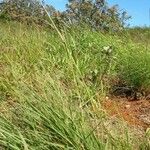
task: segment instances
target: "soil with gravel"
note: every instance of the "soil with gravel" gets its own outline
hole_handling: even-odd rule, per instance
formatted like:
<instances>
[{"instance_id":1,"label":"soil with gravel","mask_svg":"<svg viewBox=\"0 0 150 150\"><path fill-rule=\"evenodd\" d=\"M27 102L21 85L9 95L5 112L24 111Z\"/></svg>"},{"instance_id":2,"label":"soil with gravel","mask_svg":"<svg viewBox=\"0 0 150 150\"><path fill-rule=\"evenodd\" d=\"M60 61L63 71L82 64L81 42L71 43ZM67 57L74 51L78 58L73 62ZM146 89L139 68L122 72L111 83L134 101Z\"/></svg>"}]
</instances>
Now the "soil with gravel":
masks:
<instances>
[{"instance_id":1,"label":"soil with gravel","mask_svg":"<svg viewBox=\"0 0 150 150\"><path fill-rule=\"evenodd\" d=\"M134 101L130 101L126 98L114 98L110 99L107 97L103 104L104 109L105 109L109 116L113 117L114 116L118 118L122 119L126 121L128 125L136 127L140 127L145 130L149 128L150 128L150 100L144 100L146 99Z\"/></svg>"}]
</instances>

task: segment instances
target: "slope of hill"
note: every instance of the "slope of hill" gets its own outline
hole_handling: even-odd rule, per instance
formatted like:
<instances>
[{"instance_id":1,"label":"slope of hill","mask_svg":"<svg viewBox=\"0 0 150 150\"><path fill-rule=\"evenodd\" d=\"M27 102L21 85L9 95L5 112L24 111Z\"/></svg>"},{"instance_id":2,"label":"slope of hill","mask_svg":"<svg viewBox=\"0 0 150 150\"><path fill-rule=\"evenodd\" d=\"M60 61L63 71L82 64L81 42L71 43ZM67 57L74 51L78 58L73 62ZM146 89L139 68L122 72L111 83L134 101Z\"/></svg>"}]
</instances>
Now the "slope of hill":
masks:
<instances>
[{"instance_id":1,"label":"slope of hill","mask_svg":"<svg viewBox=\"0 0 150 150\"><path fill-rule=\"evenodd\" d=\"M150 131L147 125L143 129L137 124L128 124L128 120L120 119L116 116L115 121L113 116L107 111L112 108L112 100L109 107L107 102L112 98L122 100L136 100L143 99L149 104L150 82L150 45L146 42L137 42L130 34L124 33L120 36L106 34L94 31L87 28L79 28L65 29L61 31L57 30L49 30L36 27L27 26L14 22L4 23L0 22L0 79L0 149L25 150L31 149L35 150L62 149L81 149L98 150L102 149L129 150L133 149L146 150L150 149ZM134 107L134 105L126 103L125 107ZM124 104L119 102L119 109ZM147 109L149 109L150 105L147 104ZM126 93L124 89L128 89ZM130 113L134 112L126 110Z\"/></svg>"}]
</instances>

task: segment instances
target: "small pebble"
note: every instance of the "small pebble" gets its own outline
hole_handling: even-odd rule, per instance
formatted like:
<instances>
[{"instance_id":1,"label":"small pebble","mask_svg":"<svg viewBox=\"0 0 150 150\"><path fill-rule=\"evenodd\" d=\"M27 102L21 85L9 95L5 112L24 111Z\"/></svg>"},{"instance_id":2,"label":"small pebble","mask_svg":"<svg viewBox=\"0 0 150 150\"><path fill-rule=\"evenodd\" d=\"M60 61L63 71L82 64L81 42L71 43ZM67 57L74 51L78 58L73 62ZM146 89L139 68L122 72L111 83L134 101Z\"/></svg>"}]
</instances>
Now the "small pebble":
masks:
<instances>
[{"instance_id":1,"label":"small pebble","mask_svg":"<svg viewBox=\"0 0 150 150\"><path fill-rule=\"evenodd\" d=\"M128 109L130 108L130 105L126 105L125 108Z\"/></svg>"}]
</instances>

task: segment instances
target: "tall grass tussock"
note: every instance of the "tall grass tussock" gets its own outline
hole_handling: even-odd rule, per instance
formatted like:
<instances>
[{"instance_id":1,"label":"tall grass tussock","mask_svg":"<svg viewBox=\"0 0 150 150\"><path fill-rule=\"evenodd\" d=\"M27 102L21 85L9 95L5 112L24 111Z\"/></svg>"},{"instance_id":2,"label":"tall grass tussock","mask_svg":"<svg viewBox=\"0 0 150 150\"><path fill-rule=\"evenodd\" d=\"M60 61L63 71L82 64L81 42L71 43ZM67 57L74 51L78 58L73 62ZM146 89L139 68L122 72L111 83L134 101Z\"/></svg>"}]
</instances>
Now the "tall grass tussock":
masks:
<instances>
[{"instance_id":1,"label":"tall grass tussock","mask_svg":"<svg viewBox=\"0 0 150 150\"><path fill-rule=\"evenodd\" d=\"M130 87L149 93L150 85L150 45L133 39L130 34L125 33L121 36L115 35L111 35L93 31L87 27L83 29L79 27L65 28L60 31L38 28L40 27L28 26L14 22L0 22L0 92L0 149L21 150L62 150L132 150L136 149L145 150L150 148L149 135L145 133L141 139L134 135L130 131L125 122L120 121L118 126L108 128L107 123L110 119L101 104L114 86L120 86L118 80L122 82L125 86ZM108 46L111 47L111 52L107 53L104 49Z\"/></svg>"}]
</instances>

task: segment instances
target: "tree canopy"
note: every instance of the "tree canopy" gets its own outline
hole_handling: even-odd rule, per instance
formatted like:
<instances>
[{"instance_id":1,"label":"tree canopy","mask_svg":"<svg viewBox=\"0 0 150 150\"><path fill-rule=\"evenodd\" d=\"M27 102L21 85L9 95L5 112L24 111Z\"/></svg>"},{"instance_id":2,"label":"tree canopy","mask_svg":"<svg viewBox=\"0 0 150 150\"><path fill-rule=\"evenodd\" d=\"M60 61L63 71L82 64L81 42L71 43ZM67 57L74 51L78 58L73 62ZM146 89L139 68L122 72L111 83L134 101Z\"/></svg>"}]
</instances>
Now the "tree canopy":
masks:
<instances>
[{"instance_id":1,"label":"tree canopy","mask_svg":"<svg viewBox=\"0 0 150 150\"><path fill-rule=\"evenodd\" d=\"M116 5L109 7L106 1L104 0L68 0L68 2L66 5L66 10L62 12L57 11L53 6L42 3L37 0L3 0L1 4L0 5L0 17L3 18L11 19L19 21L26 21L29 23L33 22L42 24L46 22L48 19L47 13L55 20L58 25L60 21L61 22L66 22L72 25L72 24L76 24L80 25L83 24L87 24L91 27L98 30L115 30L115 31L120 29L124 26L127 19L130 19L125 11L120 11L118 6Z\"/></svg>"},{"instance_id":2,"label":"tree canopy","mask_svg":"<svg viewBox=\"0 0 150 150\"><path fill-rule=\"evenodd\" d=\"M29 23L34 22L39 24L40 22L41 24L44 23L47 19L47 13L45 12L45 8L49 14L52 15L56 11L54 7L50 5L45 5L45 7L44 9L42 3L41 3L37 0L3 0L0 5L1 14L1 18L9 19L13 20L22 21L24 22L25 21Z\"/></svg>"},{"instance_id":3,"label":"tree canopy","mask_svg":"<svg viewBox=\"0 0 150 150\"><path fill-rule=\"evenodd\" d=\"M66 6L67 8L65 12L68 19L69 20L73 23L86 23L90 25L92 27L98 29L111 30L109 29L117 30L125 25L125 21L130 18L129 17L125 11L120 12L118 5L115 5L111 7L110 8L105 0L69 0L67 5Z\"/></svg>"}]
</instances>

